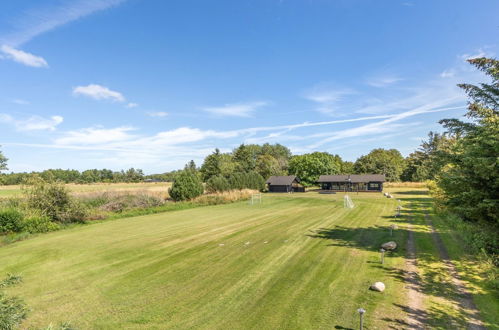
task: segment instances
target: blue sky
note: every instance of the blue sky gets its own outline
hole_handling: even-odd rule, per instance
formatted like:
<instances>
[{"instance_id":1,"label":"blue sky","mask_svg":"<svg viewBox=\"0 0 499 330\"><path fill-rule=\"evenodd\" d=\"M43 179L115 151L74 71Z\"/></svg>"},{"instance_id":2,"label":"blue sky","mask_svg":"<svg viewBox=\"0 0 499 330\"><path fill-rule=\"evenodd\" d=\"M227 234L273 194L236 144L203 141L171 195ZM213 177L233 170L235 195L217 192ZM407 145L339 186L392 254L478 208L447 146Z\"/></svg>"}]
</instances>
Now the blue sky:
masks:
<instances>
[{"instance_id":1,"label":"blue sky","mask_svg":"<svg viewBox=\"0 0 499 330\"><path fill-rule=\"evenodd\" d=\"M463 116L467 98L455 85L460 82L476 82L485 79L465 63L465 59L478 56L495 56L497 50L499 1L482 0L479 7L474 1L358 0L163 1L159 0L25 0L0 2L0 145L12 171L29 171L50 168L142 168L147 173L158 173L182 167L191 158L198 163L216 147L227 152L241 143L282 143L298 154L314 151L329 151L351 161L377 147L398 148L405 156L415 149L430 130L441 130L437 122L441 118Z\"/></svg>"}]
</instances>

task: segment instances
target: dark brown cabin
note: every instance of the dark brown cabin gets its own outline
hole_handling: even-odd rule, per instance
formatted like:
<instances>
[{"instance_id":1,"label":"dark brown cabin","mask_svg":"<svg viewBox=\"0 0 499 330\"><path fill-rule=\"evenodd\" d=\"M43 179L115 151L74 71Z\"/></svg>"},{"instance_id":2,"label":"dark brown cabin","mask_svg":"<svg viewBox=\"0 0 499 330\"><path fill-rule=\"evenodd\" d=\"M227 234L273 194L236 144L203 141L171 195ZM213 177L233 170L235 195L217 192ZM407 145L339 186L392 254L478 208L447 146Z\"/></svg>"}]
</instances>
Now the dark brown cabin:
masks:
<instances>
[{"instance_id":1,"label":"dark brown cabin","mask_svg":"<svg viewBox=\"0 0 499 330\"><path fill-rule=\"evenodd\" d=\"M304 192L305 188L300 184L300 179L295 176L271 176L266 182L269 192Z\"/></svg>"},{"instance_id":2,"label":"dark brown cabin","mask_svg":"<svg viewBox=\"0 0 499 330\"><path fill-rule=\"evenodd\" d=\"M383 184L386 180L384 174L365 174L361 175L321 175L317 181L321 186L322 190L330 191L345 192L381 192L383 189Z\"/></svg>"}]
</instances>

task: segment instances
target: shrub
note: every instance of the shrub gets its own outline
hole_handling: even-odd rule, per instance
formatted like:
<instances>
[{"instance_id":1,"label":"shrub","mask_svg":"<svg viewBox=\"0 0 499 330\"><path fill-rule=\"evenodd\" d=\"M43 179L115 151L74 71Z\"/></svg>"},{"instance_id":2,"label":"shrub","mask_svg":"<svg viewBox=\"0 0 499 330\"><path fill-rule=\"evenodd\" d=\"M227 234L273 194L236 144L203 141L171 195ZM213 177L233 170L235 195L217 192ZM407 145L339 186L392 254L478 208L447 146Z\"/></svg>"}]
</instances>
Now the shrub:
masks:
<instances>
[{"instance_id":1,"label":"shrub","mask_svg":"<svg viewBox=\"0 0 499 330\"><path fill-rule=\"evenodd\" d=\"M233 190L211 194L208 194L197 197L194 201L195 204L200 205L214 205L225 204L235 202L242 200L246 200L250 198L252 194L256 193L258 191L247 189L241 190Z\"/></svg>"},{"instance_id":2,"label":"shrub","mask_svg":"<svg viewBox=\"0 0 499 330\"><path fill-rule=\"evenodd\" d=\"M265 187L265 181L262 176L258 173L254 171L244 172L233 173L229 178L229 182L231 189L252 189L262 191Z\"/></svg>"},{"instance_id":3,"label":"shrub","mask_svg":"<svg viewBox=\"0 0 499 330\"><path fill-rule=\"evenodd\" d=\"M231 189L231 187L228 180L224 177L220 175L219 175L211 177L207 182L206 185L206 190L210 193L222 192L227 191Z\"/></svg>"},{"instance_id":4,"label":"shrub","mask_svg":"<svg viewBox=\"0 0 499 330\"><path fill-rule=\"evenodd\" d=\"M33 216L26 218L23 222L23 226L22 230L31 234L38 233L44 233L60 229L60 226L56 223L51 221L49 217L43 216Z\"/></svg>"},{"instance_id":5,"label":"shrub","mask_svg":"<svg viewBox=\"0 0 499 330\"><path fill-rule=\"evenodd\" d=\"M17 210L10 208L8 209L0 210L0 233L4 233L19 232L22 230L23 224L23 214Z\"/></svg>"},{"instance_id":6,"label":"shrub","mask_svg":"<svg viewBox=\"0 0 499 330\"><path fill-rule=\"evenodd\" d=\"M203 186L198 176L190 171L183 171L176 177L172 186L169 191L171 198L176 201L189 200L203 194L204 190Z\"/></svg>"},{"instance_id":7,"label":"shrub","mask_svg":"<svg viewBox=\"0 0 499 330\"><path fill-rule=\"evenodd\" d=\"M72 197L66 187L61 183L57 182L53 183L49 183L39 178L35 178L22 188L25 196L28 207L39 211L44 215L48 216L51 220L64 223L67 222L76 222L83 221L87 213L86 208L80 203Z\"/></svg>"},{"instance_id":8,"label":"shrub","mask_svg":"<svg viewBox=\"0 0 499 330\"><path fill-rule=\"evenodd\" d=\"M99 207L100 210L112 212L123 212L124 210L140 208L148 208L162 205L164 202L161 198L154 196L146 194L117 194L113 195L109 194L107 197L107 202L103 204Z\"/></svg>"}]
</instances>

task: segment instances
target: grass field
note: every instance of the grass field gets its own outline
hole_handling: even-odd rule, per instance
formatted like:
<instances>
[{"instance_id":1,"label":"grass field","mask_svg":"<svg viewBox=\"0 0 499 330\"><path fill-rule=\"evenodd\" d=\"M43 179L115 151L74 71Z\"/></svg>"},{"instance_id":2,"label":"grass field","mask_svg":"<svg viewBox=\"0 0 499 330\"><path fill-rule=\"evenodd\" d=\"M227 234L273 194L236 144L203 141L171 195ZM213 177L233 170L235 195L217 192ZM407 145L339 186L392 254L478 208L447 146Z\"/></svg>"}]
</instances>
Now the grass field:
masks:
<instances>
[{"instance_id":1,"label":"grass field","mask_svg":"<svg viewBox=\"0 0 499 330\"><path fill-rule=\"evenodd\" d=\"M32 311L22 327L40 327L68 321L80 329L118 329L122 328L177 329L349 329L358 327L357 307L366 308L365 324L368 329L401 328L412 312L408 304L404 281L400 274L405 266L406 219L410 216L418 218L425 205L413 205L412 214L402 218L393 218L397 200L384 198L379 194L352 194L355 209L343 209L343 194L330 195L306 194L265 194L261 205L250 205L246 202L205 207L98 223L43 235L0 248L0 274L13 273L23 275L24 283L8 291L24 298ZM453 302L455 298L447 288L448 283L432 283L426 272L435 265L425 262L422 267L425 296L425 308L440 311L433 314L432 327L445 329L450 324L465 325L466 317ZM489 326L495 324L494 308L498 306L486 289L481 288L482 301L477 301ZM434 248L422 222L416 220L418 255L430 255ZM427 200L423 190L394 189L405 205ZM388 255L383 266L379 262L379 244L392 239L400 243L397 251ZM388 288L382 293L370 292L367 287L375 281L383 281ZM449 238L453 253L460 256L456 246L460 243ZM391 238L388 226L396 222L399 226ZM479 273L473 281L479 288ZM428 257L426 261L439 262Z\"/></svg>"},{"instance_id":2,"label":"grass field","mask_svg":"<svg viewBox=\"0 0 499 330\"><path fill-rule=\"evenodd\" d=\"M91 193L110 192L148 192L158 194L162 194L166 197L168 193L168 189L172 184L168 182L162 182L160 183L107 183L85 184L66 184L66 186L74 195L82 195ZM0 186L0 198L5 197L13 197L21 194L21 185Z\"/></svg>"}]
</instances>

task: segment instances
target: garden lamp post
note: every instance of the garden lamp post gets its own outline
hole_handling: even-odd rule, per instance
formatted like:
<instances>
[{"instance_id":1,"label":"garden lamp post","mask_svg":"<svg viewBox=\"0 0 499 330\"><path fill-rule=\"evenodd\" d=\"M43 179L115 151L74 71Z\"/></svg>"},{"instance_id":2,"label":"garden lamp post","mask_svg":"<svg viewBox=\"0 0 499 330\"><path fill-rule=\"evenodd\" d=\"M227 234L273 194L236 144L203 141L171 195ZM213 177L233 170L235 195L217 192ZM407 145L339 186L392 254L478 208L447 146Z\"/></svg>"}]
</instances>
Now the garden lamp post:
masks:
<instances>
[{"instance_id":1,"label":"garden lamp post","mask_svg":"<svg viewBox=\"0 0 499 330\"><path fill-rule=\"evenodd\" d=\"M360 308L356 311L359 313L360 319L360 330L363 330L363 316L366 311L367 310L362 309L364 308Z\"/></svg>"},{"instance_id":2,"label":"garden lamp post","mask_svg":"<svg viewBox=\"0 0 499 330\"><path fill-rule=\"evenodd\" d=\"M386 251L386 250L382 248L380 249L381 257L381 264L384 264L384 255Z\"/></svg>"}]
</instances>

